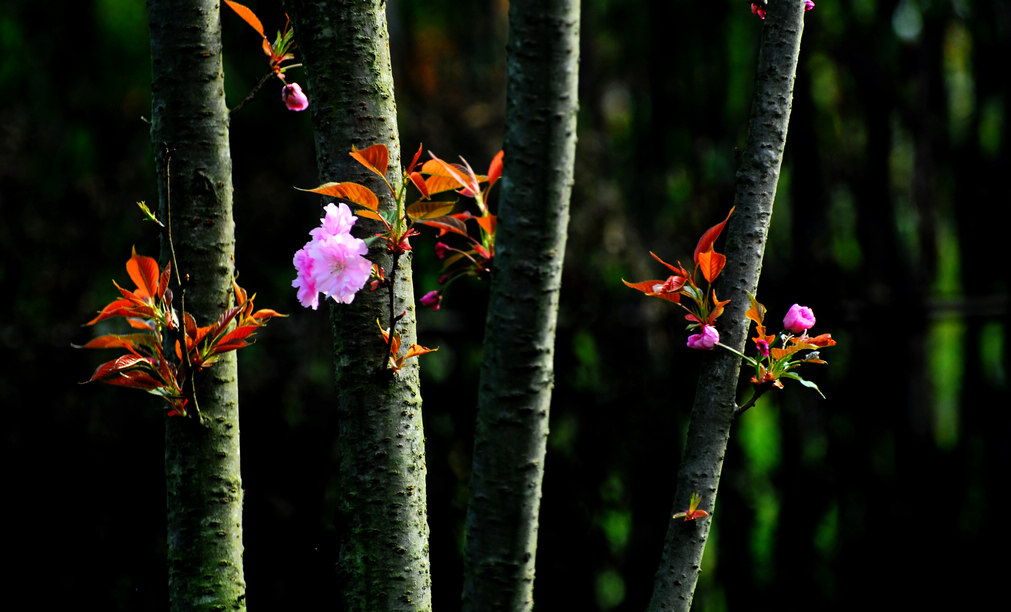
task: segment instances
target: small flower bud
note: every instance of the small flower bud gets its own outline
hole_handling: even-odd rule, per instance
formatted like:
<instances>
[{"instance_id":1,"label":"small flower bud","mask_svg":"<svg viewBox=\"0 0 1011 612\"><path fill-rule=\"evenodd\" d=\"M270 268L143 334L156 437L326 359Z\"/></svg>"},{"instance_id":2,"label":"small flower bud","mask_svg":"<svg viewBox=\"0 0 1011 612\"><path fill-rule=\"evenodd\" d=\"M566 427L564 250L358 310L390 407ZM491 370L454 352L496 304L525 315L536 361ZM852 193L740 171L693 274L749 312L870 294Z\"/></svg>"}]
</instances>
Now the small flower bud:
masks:
<instances>
[{"instance_id":1,"label":"small flower bud","mask_svg":"<svg viewBox=\"0 0 1011 612\"><path fill-rule=\"evenodd\" d=\"M812 310L808 307L795 304L788 310L783 322L784 328L795 334L798 334L812 327L816 321Z\"/></svg>"},{"instance_id":2,"label":"small flower bud","mask_svg":"<svg viewBox=\"0 0 1011 612\"><path fill-rule=\"evenodd\" d=\"M282 90L282 99L287 108L292 111L304 111L308 106L308 100L301 88L297 83L292 83L284 86Z\"/></svg>"}]
</instances>

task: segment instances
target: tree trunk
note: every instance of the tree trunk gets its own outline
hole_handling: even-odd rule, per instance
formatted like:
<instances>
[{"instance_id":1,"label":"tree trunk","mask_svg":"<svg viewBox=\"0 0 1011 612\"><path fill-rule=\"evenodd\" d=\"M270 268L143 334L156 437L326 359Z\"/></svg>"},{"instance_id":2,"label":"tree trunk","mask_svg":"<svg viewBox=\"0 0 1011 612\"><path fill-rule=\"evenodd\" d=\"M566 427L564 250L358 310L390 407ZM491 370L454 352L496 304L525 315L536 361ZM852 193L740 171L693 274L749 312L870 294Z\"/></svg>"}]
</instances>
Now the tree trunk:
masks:
<instances>
[{"instance_id":1,"label":"tree trunk","mask_svg":"<svg viewBox=\"0 0 1011 612\"><path fill-rule=\"evenodd\" d=\"M384 365L387 350L375 321L381 320L384 328L390 326L387 291L359 291L351 305L334 304L331 309L338 402L339 495L336 521L340 540L338 571L347 610L414 610L431 608L431 580L429 563L426 482L426 463L417 359L411 359L394 375ZM396 204L383 183L349 156L352 146L360 149L383 142L390 152L387 180L396 187L403 177L384 0L344 0L329 2L290 0L288 6L305 69L314 128L320 181L354 181L370 187L380 198L380 210L392 210ZM416 341L415 310L410 253L400 257L395 274L396 314L407 311L397 325L406 346ZM392 262L382 241L372 243L369 258L393 275ZM353 230L363 239L383 230L380 223L360 218ZM301 215L310 227L319 216L307 210Z\"/></svg>"},{"instance_id":2,"label":"tree trunk","mask_svg":"<svg viewBox=\"0 0 1011 612\"><path fill-rule=\"evenodd\" d=\"M575 154L579 44L579 0L513 1L510 5L509 63L503 189L498 214L495 261L487 320L479 392L465 553L464 610L530 610L532 606L537 531L552 385L556 320Z\"/></svg>"},{"instance_id":3,"label":"tree trunk","mask_svg":"<svg viewBox=\"0 0 1011 612\"><path fill-rule=\"evenodd\" d=\"M744 315L749 305L748 293L755 294L760 273L788 127L794 82L803 26L804 2L800 0L770 2L764 25L746 146L737 175L734 212L727 227L726 251L727 263L717 287L717 295L730 301L721 320L726 323L721 332L722 342L740 351L744 348L749 322ZM712 514L732 422L741 359L726 351L714 351L704 362L699 376L684 453L679 470L673 514L688 508L692 492L702 496L700 508ZM649 610L690 610L711 520L703 518L695 521L670 520Z\"/></svg>"},{"instance_id":4,"label":"tree trunk","mask_svg":"<svg viewBox=\"0 0 1011 612\"><path fill-rule=\"evenodd\" d=\"M152 113L151 136L158 169L161 218L171 224L177 266L186 288L174 287L176 309L185 308L202 326L212 323L232 299L234 235L228 117L224 96L218 0L149 0L152 64ZM210 370L196 377L196 400L203 418L167 418L165 458L167 501L169 590L171 610L245 610L245 591L242 555L242 488L240 470L236 353L228 352ZM168 244L163 244L163 254L167 260Z\"/></svg>"}]
</instances>

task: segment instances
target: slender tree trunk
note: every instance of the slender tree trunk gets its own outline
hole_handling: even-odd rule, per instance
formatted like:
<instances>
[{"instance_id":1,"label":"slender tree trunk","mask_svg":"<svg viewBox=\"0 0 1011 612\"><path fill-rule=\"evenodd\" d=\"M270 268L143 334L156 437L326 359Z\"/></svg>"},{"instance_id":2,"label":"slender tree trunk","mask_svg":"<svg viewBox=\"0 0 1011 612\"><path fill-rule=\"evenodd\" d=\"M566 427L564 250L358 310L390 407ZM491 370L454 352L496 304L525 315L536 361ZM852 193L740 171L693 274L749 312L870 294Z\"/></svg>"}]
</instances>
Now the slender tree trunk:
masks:
<instances>
[{"instance_id":1,"label":"slender tree trunk","mask_svg":"<svg viewBox=\"0 0 1011 612\"><path fill-rule=\"evenodd\" d=\"M464 609L478 611L531 609L532 605L537 531L552 385L556 320L575 154L579 41L579 0L513 0L510 5L509 66L503 188L499 211L494 270L488 312L479 393L465 554Z\"/></svg>"},{"instance_id":2,"label":"slender tree trunk","mask_svg":"<svg viewBox=\"0 0 1011 612\"><path fill-rule=\"evenodd\" d=\"M749 322L744 316L749 304L748 293L755 294L760 273L788 127L794 82L803 26L804 2L800 0L771 1L764 25L746 146L737 175L735 201L736 210L727 227L726 247L727 263L716 290L720 299L731 299L721 319L726 327L721 330L722 343L743 351ZM679 469L673 514L689 507L691 494L696 491L702 498L700 508L712 514L732 422L740 367L740 358L726 351L714 351L703 364L696 390L684 455ZM690 610L710 525L711 519L687 521L671 519L648 610Z\"/></svg>"},{"instance_id":3,"label":"slender tree trunk","mask_svg":"<svg viewBox=\"0 0 1011 612\"><path fill-rule=\"evenodd\" d=\"M174 287L176 310L183 306L202 326L212 323L232 299L231 288L233 273L234 233L228 117L224 96L218 0L149 0L153 81L151 137L159 175L161 219L170 221L178 270L183 276L185 289ZM236 353L229 352L196 380L196 397L203 419L173 417L166 420L166 469L170 609L175 610L245 610L245 596L242 555L242 488L240 472Z\"/></svg>"},{"instance_id":4,"label":"slender tree trunk","mask_svg":"<svg viewBox=\"0 0 1011 612\"><path fill-rule=\"evenodd\" d=\"M338 567L345 607L350 610L410 610L431 609L431 582L429 562L426 483L426 463L417 359L411 359L394 375L383 365L387 350L375 322L380 319L384 327L390 326L387 291L360 291L351 305L336 304L330 309L334 335L335 375L338 392L339 503L336 517L341 546ZM388 179L395 187L401 180L402 168L384 0L345 0L326 2L290 0L288 4L308 81L308 93L314 126L320 181L355 181L370 187L380 198L380 210L394 209L395 203L380 180L349 157L352 146L360 149L383 142L390 151ZM405 346L416 341L415 308L410 255L400 257L396 271L382 241L373 243L369 258L385 268L388 277L395 273L396 313L407 312L398 324ZM355 235L365 238L383 230L378 222L361 219L355 224ZM301 213L309 228L318 216L314 211Z\"/></svg>"}]
</instances>

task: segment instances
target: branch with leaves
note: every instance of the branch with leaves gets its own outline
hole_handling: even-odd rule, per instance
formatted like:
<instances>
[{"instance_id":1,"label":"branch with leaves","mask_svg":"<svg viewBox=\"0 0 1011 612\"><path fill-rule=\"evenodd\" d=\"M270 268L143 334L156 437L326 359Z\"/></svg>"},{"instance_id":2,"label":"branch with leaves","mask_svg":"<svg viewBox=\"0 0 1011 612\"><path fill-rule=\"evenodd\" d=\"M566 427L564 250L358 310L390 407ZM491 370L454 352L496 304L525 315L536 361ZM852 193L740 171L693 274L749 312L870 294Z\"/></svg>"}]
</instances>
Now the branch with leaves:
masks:
<instances>
[{"instance_id":1,"label":"branch with leaves","mask_svg":"<svg viewBox=\"0 0 1011 612\"><path fill-rule=\"evenodd\" d=\"M451 268L452 272L444 275L440 282L466 275L489 275L493 258L496 217L489 212L487 201L491 188L501 175L502 152L493 159L488 175L477 175L468 163L451 164L431 154L431 159L419 165L423 148L419 148L403 174L406 180L394 187L386 177L390 156L385 145L376 144L364 149L351 151L350 156L369 171L380 177L396 204L391 210L380 212L378 196L370 189L356 182L328 182L307 191L344 200L339 205L328 204L320 227L309 232L312 238L293 258L298 277L292 283L303 306L317 309L320 294L341 303L351 304L356 292L368 284L372 292L384 287L388 292L390 329L379 328L387 349L386 366L393 371L399 370L406 359L437 350L410 343L402 352L402 340L395 327L404 314L395 312L394 288L398 259L412 249L410 239L419 234L416 224L428 225L438 230L440 236L449 233L465 237L470 243L468 250L454 249L455 254L446 258L444 269ZM356 206L355 215L382 222L384 230L365 241L351 236L351 229L356 220L345 202ZM390 272L366 259L368 243L380 239L393 260ZM480 214L457 210L457 195L474 199ZM420 299L421 304L437 309L442 299L441 292L431 292ZM477 238L468 233L467 220L474 220L478 230ZM408 186L413 186L418 195L414 201L407 205ZM440 242L435 251L443 257L451 248Z\"/></svg>"}]
</instances>

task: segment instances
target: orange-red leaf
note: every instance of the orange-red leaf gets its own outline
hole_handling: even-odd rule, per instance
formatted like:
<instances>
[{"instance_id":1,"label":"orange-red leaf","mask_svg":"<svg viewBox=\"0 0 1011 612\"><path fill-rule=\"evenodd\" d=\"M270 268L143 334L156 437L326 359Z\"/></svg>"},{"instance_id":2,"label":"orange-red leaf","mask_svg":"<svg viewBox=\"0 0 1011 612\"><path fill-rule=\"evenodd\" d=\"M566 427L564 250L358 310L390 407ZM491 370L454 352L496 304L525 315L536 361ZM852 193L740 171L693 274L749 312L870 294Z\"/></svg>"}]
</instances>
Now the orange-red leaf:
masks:
<instances>
[{"instance_id":1,"label":"orange-red leaf","mask_svg":"<svg viewBox=\"0 0 1011 612\"><path fill-rule=\"evenodd\" d=\"M650 254L652 257L662 264L667 267L677 275L687 277L688 275L687 271L681 265L675 266L668 263L663 260L653 252L651 250Z\"/></svg>"},{"instance_id":2,"label":"orange-red leaf","mask_svg":"<svg viewBox=\"0 0 1011 612\"><path fill-rule=\"evenodd\" d=\"M479 217L475 217L475 220L484 231L486 233L493 236L495 233L497 225L497 216L489 214L489 215Z\"/></svg>"},{"instance_id":3,"label":"orange-red leaf","mask_svg":"<svg viewBox=\"0 0 1011 612\"><path fill-rule=\"evenodd\" d=\"M663 286L666 281L660 280L650 280L637 283L631 283L622 279L622 282L629 287L640 291L651 297L656 297L676 303L680 302L680 294L676 292L670 293L661 293L655 292L655 289Z\"/></svg>"},{"instance_id":4,"label":"orange-red leaf","mask_svg":"<svg viewBox=\"0 0 1011 612\"><path fill-rule=\"evenodd\" d=\"M251 9L239 3L229 0L224 0L226 4L261 35L265 37L264 29L261 22Z\"/></svg>"},{"instance_id":5,"label":"orange-red leaf","mask_svg":"<svg viewBox=\"0 0 1011 612\"><path fill-rule=\"evenodd\" d=\"M495 183L501 176L503 168L504 151L500 150L493 159L489 167L488 174L488 179L489 187Z\"/></svg>"},{"instance_id":6,"label":"orange-red leaf","mask_svg":"<svg viewBox=\"0 0 1011 612\"><path fill-rule=\"evenodd\" d=\"M732 207L724 221L712 227L704 233L697 245L694 254L694 262L699 265L699 258L701 253L712 250L713 244L722 231L729 218L735 209Z\"/></svg>"},{"instance_id":7,"label":"orange-red leaf","mask_svg":"<svg viewBox=\"0 0 1011 612\"><path fill-rule=\"evenodd\" d=\"M425 186L429 196L434 194L458 189L463 186L459 181L452 177L439 175L430 175L425 180ZM428 162L425 163L427 167Z\"/></svg>"},{"instance_id":8,"label":"orange-red leaf","mask_svg":"<svg viewBox=\"0 0 1011 612\"><path fill-rule=\"evenodd\" d=\"M351 202L373 211L378 211L378 197L368 188L356 183L350 182L337 183L335 182L330 182L313 189L303 190L333 197Z\"/></svg>"},{"instance_id":9,"label":"orange-red leaf","mask_svg":"<svg viewBox=\"0 0 1011 612\"><path fill-rule=\"evenodd\" d=\"M413 171L408 173L408 177L420 192L423 198L429 198L430 194L424 178L420 173Z\"/></svg>"},{"instance_id":10,"label":"orange-red leaf","mask_svg":"<svg viewBox=\"0 0 1011 612\"><path fill-rule=\"evenodd\" d=\"M409 217L416 221L432 219L442 217L450 213L454 207L455 202L425 201L417 201L408 206L406 211Z\"/></svg>"},{"instance_id":11,"label":"orange-red leaf","mask_svg":"<svg viewBox=\"0 0 1011 612\"><path fill-rule=\"evenodd\" d=\"M418 220L419 223L433 227L438 228L440 237L448 232L454 233L469 237L466 227L464 222L452 216L444 216L433 219L423 220Z\"/></svg>"},{"instance_id":12,"label":"orange-red leaf","mask_svg":"<svg viewBox=\"0 0 1011 612\"><path fill-rule=\"evenodd\" d=\"M385 219L377 213L371 210L366 209L364 210L357 210L355 214L363 218L373 219L386 223Z\"/></svg>"},{"instance_id":13,"label":"orange-red leaf","mask_svg":"<svg viewBox=\"0 0 1011 612\"><path fill-rule=\"evenodd\" d=\"M387 170L389 158L389 153L386 145L379 143L362 150L357 150L353 149L350 154L354 159L373 172L384 178Z\"/></svg>"},{"instance_id":14,"label":"orange-red leaf","mask_svg":"<svg viewBox=\"0 0 1011 612\"><path fill-rule=\"evenodd\" d=\"M156 260L150 257L142 256L138 255L134 248L131 258L126 265L127 270L130 277L134 282L138 288L135 292L137 296L143 298L157 296L160 282L160 273L159 266Z\"/></svg>"},{"instance_id":15,"label":"orange-red leaf","mask_svg":"<svg viewBox=\"0 0 1011 612\"><path fill-rule=\"evenodd\" d=\"M701 270L704 277L710 283L714 282L719 275L726 263L726 256L711 249L697 255L696 262Z\"/></svg>"}]
</instances>

